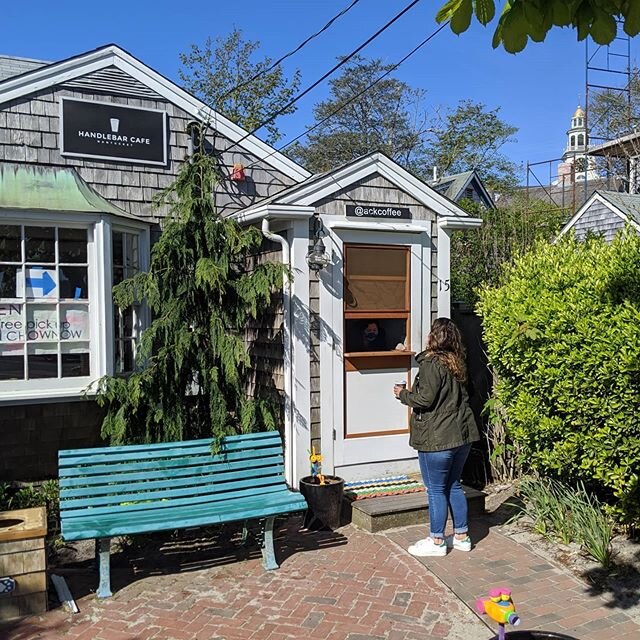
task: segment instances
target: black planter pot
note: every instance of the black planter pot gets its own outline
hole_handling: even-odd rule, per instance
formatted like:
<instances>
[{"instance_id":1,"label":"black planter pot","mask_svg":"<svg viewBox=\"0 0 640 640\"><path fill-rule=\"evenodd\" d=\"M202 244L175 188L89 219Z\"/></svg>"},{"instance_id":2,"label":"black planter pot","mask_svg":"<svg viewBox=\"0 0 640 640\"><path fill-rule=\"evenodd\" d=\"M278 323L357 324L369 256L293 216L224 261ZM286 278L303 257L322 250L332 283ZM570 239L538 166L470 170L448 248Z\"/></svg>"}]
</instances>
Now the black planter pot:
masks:
<instances>
[{"instance_id":1,"label":"black planter pot","mask_svg":"<svg viewBox=\"0 0 640 640\"><path fill-rule=\"evenodd\" d=\"M324 476L329 482L323 485L313 481L313 476L308 476L301 479L299 485L300 491L307 501L308 505L308 512L305 521L309 525L315 520L332 530L340 526L343 493L344 489L344 480L335 476Z\"/></svg>"},{"instance_id":2,"label":"black planter pot","mask_svg":"<svg viewBox=\"0 0 640 640\"><path fill-rule=\"evenodd\" d=\"M506 633L505 636L506 640L580 640L573 637L553 632L541 631L535 631L520 630L516 631L511 631ZM491 640L498 640L498 635L491 637Z\"/></svg>"}]
</instances>

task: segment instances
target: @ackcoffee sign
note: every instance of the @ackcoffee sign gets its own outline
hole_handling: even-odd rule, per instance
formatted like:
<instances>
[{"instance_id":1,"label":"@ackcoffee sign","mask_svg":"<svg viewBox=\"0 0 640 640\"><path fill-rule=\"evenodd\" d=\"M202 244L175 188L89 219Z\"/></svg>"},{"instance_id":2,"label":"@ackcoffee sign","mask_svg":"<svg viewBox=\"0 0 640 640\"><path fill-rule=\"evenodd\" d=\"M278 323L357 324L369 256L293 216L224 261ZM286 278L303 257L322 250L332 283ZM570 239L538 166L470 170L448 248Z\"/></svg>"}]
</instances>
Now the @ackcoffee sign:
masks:
<instances>
[{"instance_id":1,"label":"@ackcoffee sign","mask_svg":"<svg viewBox=\"0 0 640 640\"><path fill-rule=\"evenodd\" d=\"M346 213L347 217L357 217L355 218L365 217L382 218L391 220L396 219L412 219L411 209L405 207L389 206L354 205L346 205Z\"/></svg>"},{"instance_id":2,"label":"@ackcoffee sign","mask_svg":"<svg viewBox=\"0 0 640 640\"><path fill-rule=\"evenodd\" d=\"M61 133L60 138L61 154L67 156L86 157L154 165L167 165L167 155L166 111L128 107L107 103L61 98Z\"/></svg>"}]
</instances>

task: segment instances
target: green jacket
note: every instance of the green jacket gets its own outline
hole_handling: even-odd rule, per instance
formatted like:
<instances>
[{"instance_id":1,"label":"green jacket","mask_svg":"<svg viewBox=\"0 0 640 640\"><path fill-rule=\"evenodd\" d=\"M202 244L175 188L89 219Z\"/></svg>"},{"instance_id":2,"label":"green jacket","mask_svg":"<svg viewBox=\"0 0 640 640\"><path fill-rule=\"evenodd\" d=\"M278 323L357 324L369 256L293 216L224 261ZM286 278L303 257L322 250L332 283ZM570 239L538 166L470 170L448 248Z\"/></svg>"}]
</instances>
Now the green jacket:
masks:
<instances>
[{"instance_id":1,"label":"green jacket","mask_svg":"<svg viewBox=\"0 0 640 640\"><path fill-rule=\"evenodd\" d=\"M469 404L469 396L465 385L456 380L448 369L435 360L428 358L424 352L416 357L419 364L419 373L414 382L412 391L405 389L400 392L399 400L413 409L410 421L410 446L419 451L439 451L453 448L479 440L480 436L474 415Z\"/></svg>"}]
</instances>

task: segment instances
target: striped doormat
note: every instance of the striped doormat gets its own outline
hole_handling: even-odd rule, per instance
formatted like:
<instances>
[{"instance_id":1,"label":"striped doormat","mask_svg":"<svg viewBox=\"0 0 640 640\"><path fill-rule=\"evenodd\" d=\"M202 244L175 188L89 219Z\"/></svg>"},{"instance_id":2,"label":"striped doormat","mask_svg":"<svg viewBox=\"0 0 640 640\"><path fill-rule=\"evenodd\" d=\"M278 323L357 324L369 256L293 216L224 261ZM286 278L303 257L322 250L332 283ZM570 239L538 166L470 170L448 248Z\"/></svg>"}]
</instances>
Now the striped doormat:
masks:
<instances>
[{"instance_id":1,"label":"striped doormat","mask_svg":"<svg viewBox=\"0 0 640 640\"><path fill-rule=\"evenodd\" d=\"M344 493L346 498L352 501L370 498L419 492L425 490L423 483L419 480L412 478L407 475L396 476L351 482L345 483Z\"/></svg>"}]
</instances>

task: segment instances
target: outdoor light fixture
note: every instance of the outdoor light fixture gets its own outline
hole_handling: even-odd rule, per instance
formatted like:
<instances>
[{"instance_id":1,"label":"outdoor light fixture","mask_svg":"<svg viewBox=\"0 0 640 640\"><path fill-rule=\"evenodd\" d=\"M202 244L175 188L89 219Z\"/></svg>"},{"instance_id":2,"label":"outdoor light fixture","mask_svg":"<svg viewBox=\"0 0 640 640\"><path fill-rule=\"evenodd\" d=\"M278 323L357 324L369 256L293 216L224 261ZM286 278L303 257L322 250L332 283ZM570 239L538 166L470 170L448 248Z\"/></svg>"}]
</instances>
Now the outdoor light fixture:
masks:
<instances>
[{"instance_id":1,"label":"outdoor light fixture","mask_svg":"<svg viewBox=\"0 0 640 640\"><path fill-rule=\"evenodd\" d=\"M318 272L330 263L330 258L326 251L324 243L322 239L323 229L322 221L317 214L314 217L314 230L313 234L314 242L313 246L306 256L306 260L310 269L313 271Z\"/></svg>"}]
</instances>

